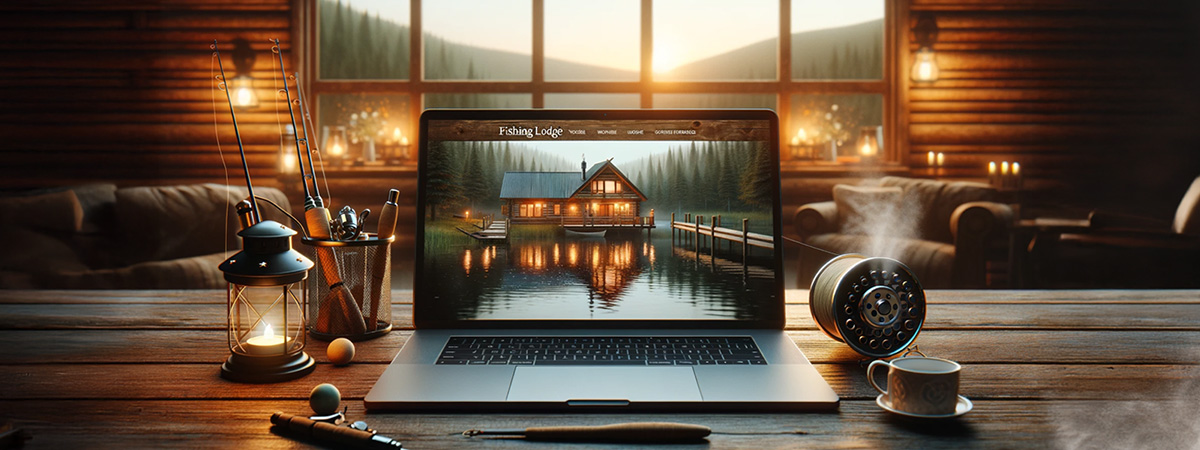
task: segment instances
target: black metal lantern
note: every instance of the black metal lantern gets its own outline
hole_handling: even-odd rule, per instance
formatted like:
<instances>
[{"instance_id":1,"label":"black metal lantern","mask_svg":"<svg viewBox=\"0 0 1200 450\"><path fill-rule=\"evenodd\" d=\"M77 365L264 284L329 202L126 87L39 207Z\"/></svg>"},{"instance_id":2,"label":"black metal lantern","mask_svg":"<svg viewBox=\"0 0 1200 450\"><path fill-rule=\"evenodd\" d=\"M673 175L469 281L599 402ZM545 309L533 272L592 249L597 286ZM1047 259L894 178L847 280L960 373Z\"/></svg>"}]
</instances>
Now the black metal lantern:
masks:
<instances>
[{"instance_id":1,"label":"black metal lantern","mask_svg":"<svg viewBox=\"0 0 1200 450\"><path fill-rule=\"evenodd\" d=\"M307 294L304 281L313 263L292 247L291 237L298 233L278 222L267 220L246 226L251 221L245 209L239 208L245 228L238 233L243 242L243 249L218 266L228 282L227 311L228 343L231 355L221 368L221 376L232 381L259 383L286 381L311 373L315 367L315 360L305 353L305 301Z\"/></svg>"}]
</instances>

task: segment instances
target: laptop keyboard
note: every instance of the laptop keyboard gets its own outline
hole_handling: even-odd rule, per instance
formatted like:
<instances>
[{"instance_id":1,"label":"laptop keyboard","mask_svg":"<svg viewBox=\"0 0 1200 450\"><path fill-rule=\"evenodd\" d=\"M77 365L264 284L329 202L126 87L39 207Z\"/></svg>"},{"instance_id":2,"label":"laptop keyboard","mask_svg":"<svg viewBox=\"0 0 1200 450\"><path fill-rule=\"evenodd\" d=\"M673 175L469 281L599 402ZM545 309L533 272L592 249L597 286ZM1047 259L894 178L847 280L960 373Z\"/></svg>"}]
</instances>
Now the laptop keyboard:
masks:
<instances>
[{"instance_id":1,"label":"laptop keyboard","mask_svg":"<svg viewBox=\"0 0 1200 450\"><path fill-rule=\"evenodd\" d=\"M762 365L768 363L751 337L535 337L505 336L501 337L451 337L439 356L436 364L479 365L638 365L661 366L686 365Z\"/></svg>"}]
</instances>

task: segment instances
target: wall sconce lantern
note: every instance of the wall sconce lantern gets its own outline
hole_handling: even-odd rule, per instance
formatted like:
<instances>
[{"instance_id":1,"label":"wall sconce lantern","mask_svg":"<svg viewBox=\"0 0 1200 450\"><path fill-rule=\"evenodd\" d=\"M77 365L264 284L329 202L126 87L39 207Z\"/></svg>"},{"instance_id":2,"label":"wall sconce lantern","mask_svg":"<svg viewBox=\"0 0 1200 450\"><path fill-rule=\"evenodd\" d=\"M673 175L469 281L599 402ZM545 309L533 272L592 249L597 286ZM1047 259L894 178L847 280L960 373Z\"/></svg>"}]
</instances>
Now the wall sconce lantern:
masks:
<instances>
[{"instance_id":1,"label":"wall sconce lantern","mask_svg":"<svg viewBox=\"0 0 1200 450\"><path fill-rule=\"evenodd\" d=\"M253 79L250 75L256 59L256 54L245 39L239 38L233 41L234 46L232 56L236 76L229 81L234 105L240 108L250 108L257 107L259 103L258 97L253 87Z\"/></svg>"},{"instance_id":2,"label":"wall sconce lantern","mask_svg":"<svg viewBox=\"0 0 1200 450\"><path fill-rule=\"evenodd\" d=\"M296 232L275 221L265 220L253 224L252 208L247 200L237 206L243 228L238 234L243 240L243 249L222 263L219 267L228 283L227 302L227 341L231 354L221 368L221 377L232 381L252 383L268 383L290 380L312 373L316 363L305 351L305 303L307 293L304 281L314 264L291 246L291 238Z\"/></svg>"},{"instance_id":3,"label":"wall sconce lantern","mask_svg":"<svg viewBox=\"0 0 1200 450\"><path fill-rule=\"evenodd\" d=\"M917 16L917 22L912 31L919 48L915 55L911 75L912 81L923 82L935 82L939 77L939 70L936 60L936 56L932 48L938 37L938 26L933 14L923 13Z\"/></svg>"}]
</instances>

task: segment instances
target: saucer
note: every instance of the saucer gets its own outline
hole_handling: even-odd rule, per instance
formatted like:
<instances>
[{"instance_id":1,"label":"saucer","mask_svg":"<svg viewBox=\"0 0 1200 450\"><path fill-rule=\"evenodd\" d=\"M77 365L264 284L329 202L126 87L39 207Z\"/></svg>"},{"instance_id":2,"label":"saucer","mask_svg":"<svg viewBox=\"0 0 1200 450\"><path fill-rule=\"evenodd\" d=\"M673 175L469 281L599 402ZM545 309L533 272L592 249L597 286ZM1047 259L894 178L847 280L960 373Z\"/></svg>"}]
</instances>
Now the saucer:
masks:
<instances>
[{"instance_id":1,"label":"saucer","mask_svg":"<svg viewBox=\"0 0 1200 450\"><path fill-rule=\"evenodd\" d=\"M893 408L889 400L885 398L885 395L881 394L877 397L876 402L880 407L889 412L904 416L915 418L932 419L941 419L958 417L965 414L973 409L973 403L968 399L959 394L954 413L939 415L929 415L912 413Z\"/></svg>"}]
</instances>

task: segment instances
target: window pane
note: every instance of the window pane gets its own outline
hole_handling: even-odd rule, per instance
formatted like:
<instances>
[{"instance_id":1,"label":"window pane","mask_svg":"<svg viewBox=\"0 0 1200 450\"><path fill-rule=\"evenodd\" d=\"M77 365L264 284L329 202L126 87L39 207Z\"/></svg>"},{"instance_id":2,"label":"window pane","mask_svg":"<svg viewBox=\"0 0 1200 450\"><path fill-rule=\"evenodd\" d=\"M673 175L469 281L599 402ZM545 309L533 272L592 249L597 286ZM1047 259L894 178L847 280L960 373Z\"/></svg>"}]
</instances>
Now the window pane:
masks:
<instances>
[{"instance_id":1,"label":"window pane","mask_svg":"<svg viewBox=\"0 0 1200 450\"><path fill-rule=\"evenodd\" d=\"M735 2L712 0L656 0L653 5L653 66L655 80L773 80L777 78L777 44L779 32L779 2L774 0L746 0Z\"/></svg>"},{"instance_id":2,"label":"window pane","mask_svg":"<svg viewBox=\"0 0 1200 450\"><path fill-rule=\"evenodd\" d=\"M318 42L319 78L324 79L405 79L409 78L410 22L408 1L349 0L318 0L319 11Z\"/></svg>"},{"instance_id":3,"label":"window pane","mask_svg":"<svg viewBox=\"0 0 1200 450\"><path fill-rule=\"evenodd\" d=\"M556 81L635 81L639 79L640 61L640 2L636 0L607 0L599 2L592 0L550 0L545 2L545 79Z\"/></svg>"},{"instance_id":4,"label":"window pane","mask_svg":"<svg viewBox=\"0 0 1200 450\"><path fill-rule=\"evenodd\" d=\"M546 108L594 108L598 109L609 108L638 108L640 104L640 94L544 94L544 103Z\"/></svg>"},{"instance_id":5,"label":"window pane","mask_svg":"<svg viewBox=\"0 0 1200 450\"><path fill-rule=\"evenodd\" d=\"M313 143L318 144L326 165L355 164L381 164L409 159L413 156L409 147L415 140L415 130L411 128L409 97L405 95L380 95L346 94L342 95L321 95L318 99L318 114L321 127L317 136L312 137Z\"/></svg>"},{"instance_id":6,"label":"window pane","mask_svg":"<svg viewBox=\"0 0 1200 450\"><path fill-rule=\"evenodd\" d=\"M528 108L532 106L531 94L425 94L425 108Z\"/></svg>"},{"instance_id":7,"label":"window pane","mask_svg":"<svg viewBox=\"0 0 1200 450\"><path fill-rule=\"evenodd\" d=\"M532 8L530 0L439 0L422 2L424 38L424 62L425 80L531 80Z\"/></svg>"},{"instance_id":8,"label":"window pane","mask_svg":"<svg viewBox=\"0 0 1200 450\"><path fill-rule=\"evenodd\" d=\"M794 79L882 79L883 69L884 0L844 0L835 2L816 0L794 0L792 7L792 73Z\"/></svg>"},{"instance_id":9,"label":"window pane","mask_svg":"<svg viewBox=\"0 0 1200 450\"><path fill-rule=\"evenodd\" d=\"M654 94L653 99L653 108L763 108L776 109L776 96L767 94Z\"/></svg>"},{"instance_id":10,"label":"window pane","mask_svg":"<svg viewBox=\"0 0 1200 450\"><path fill-rule=\"evenodd\" d=\"M781 132L791 145L782 153L791 155L791 159L809 159L833 161L838 157L859 157L855 146L864 132L874 134L878 144L879 155L883 155L887 143L882 140L883 96L875 94L856 95L792 95L792 112L790 122L783 126Z\"/></svg>"}]
</instances>

